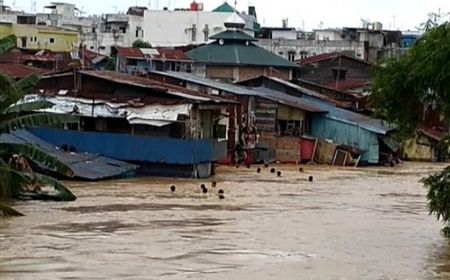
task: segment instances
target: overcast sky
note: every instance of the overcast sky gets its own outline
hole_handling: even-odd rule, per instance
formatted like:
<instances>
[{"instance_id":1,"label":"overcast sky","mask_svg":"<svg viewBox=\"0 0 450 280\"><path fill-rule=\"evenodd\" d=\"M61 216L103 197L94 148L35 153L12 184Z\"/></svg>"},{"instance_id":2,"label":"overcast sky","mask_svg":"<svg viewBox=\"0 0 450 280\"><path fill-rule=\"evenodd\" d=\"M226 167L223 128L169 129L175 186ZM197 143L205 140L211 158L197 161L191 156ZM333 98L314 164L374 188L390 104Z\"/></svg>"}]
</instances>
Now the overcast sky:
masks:
<instances>
[{"instance_id":1,"label":"overcast sky","mask_svg":"<svg viewBox=\"0 0 450 280\"><path fill-rule=\"evenodd\" d=\"M283 18L288 18L290 27L304 28L308 30L324 27L361 26L361 19L382 22L385 29L415 30L416 26L425 21L429 12L436 12L440 9L444 12L450 12L450 0L306 0L238 0L237 9L241 11L247 10L248 4L256 6L259 22L264 26L280 26ZM67 0L89 14L96 14L126 11L129 6L139 5L146 6L150 5L152 9L167 7L174 8L189 7L190 0L84 0ZM30 12L34 0L4 0L5 4ZM204 0L205 10L210 10L223 3L223 0ZM42 12L44 6L52 0L36 0L36 12ZM234 0L229 0L230 5L234 5Z\"/></svg>"}]
</instances>

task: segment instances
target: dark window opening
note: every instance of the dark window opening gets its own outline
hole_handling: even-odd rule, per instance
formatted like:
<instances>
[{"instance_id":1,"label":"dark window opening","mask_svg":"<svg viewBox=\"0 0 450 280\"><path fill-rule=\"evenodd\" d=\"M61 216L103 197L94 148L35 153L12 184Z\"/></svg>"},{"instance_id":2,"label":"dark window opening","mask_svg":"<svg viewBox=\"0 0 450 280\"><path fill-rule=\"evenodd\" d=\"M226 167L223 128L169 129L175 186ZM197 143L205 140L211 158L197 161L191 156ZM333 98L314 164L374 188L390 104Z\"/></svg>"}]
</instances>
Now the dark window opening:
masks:
<instances>
[{"instance_id":1,"label":"dark window opening","mask_svg":"<svg viewBox=\"0 0 450 280\"><path fill-rule=\"evenodd\" d=\"M347 69L345 68L340 68L336 67L332 69L334 78L336 80L345 80Z\"/></svg>"},{"instance_id":2,"label":"dark window opening","mask_svg":"<svg viewBox=\"0 0 450 280\"><path fill-rule=\"evenodd\" d=\"M280 136L285 136L298 137L308 132L308 129L307 124L305 121L293 120L277 120L277 135Z\"/></svg>"},{"instance_id":3,"label":"dark window opening","mask_svg":"<svg viewBox=\"0 0 450 280\"><path fill-rule=\"evenodd\" d=\"M27 37L22 37L21 40L21 46L22 48L26 48L27 44Z\"/></svg>"},{"instance_id":4,"label":"dark window opening","mask_svg":"<svg viewBox=\"0 0 450 280\"><path fill-rule=\"evenodd\" d=\"M50 43L54 43L55 41L55 39L54 38L50 38L49 41Z\"/></svg>"},{"instance_id":5,"label":"dark window opening","mask_svg":"<svg viewBox=\"0 0 450 280\"><path fill-rule=\"evenodd\" d=\"M127 65L130 66L137 66L138 62L136 59L127 59Z\"/></svg>"},{"instance_id":6,"label":"dark window opening","mask_svg":"<svg viewBox=\"0 0 450 280\"><path fill-rule=\"evenodd\" d=\"M293 62L294 60L295 62L295 57L296 53L294 51L290 51L289 53L288 51L288 60Z\"/></svg>"}]
</instances>

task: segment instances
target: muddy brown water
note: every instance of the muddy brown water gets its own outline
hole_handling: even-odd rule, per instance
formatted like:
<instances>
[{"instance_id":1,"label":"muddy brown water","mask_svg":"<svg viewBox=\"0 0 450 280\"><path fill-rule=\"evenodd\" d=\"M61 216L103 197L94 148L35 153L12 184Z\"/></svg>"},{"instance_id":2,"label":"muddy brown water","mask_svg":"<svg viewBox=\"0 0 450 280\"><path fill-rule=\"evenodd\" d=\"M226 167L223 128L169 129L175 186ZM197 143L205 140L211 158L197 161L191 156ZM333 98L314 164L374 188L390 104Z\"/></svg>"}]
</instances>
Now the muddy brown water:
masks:
<instances>
[{"instance_id":1,"label":"muddy brown water","mask_svg":"<svg viewBox=\"0 0 450 280\"><path fill-rule=\"evenodd\" d=\"M14 205L27 216L18 218L0 218L0 279L272 279L450 279L450 243L440 233L441 224L427 212L424 189L418 181L422 177L442 169L444 165L418 164L409 163L397 168L340 169L316 166L305 166L305 174L298 173L296 166L275 166L283 172L280 179L266 169L258 176L256 169L220 167L216 178L218 185L215 189L209 187L209 180L140 179L94 183L72 182L68 184L78 196L78 201L67 203L21 202ZM199 187L202 182L208 185L209 193L204 196ZM217 196L218 189L224 189L226 198L221 201ZM173 195L168 188L173 184L178 187ZM306 180L312 174L316 180L312 183Z\"/></svg>"}]
</instances>

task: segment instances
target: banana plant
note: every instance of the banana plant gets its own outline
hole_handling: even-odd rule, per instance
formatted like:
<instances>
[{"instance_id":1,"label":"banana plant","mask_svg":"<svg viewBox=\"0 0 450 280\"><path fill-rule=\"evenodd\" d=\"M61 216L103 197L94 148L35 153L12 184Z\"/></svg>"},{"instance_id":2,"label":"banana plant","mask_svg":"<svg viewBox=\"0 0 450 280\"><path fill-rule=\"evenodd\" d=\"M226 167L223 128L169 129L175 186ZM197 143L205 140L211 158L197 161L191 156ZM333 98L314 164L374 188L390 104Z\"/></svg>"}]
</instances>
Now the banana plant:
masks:
<instances>
[{"instance_id":1,"label":"banana plant","mask_svg":"<svg viewBox=\"0 0 450 280\"><path fill-rule=\"evenodd\" d=\"M48 199L68 201L76 199L75 195L61 183L55 179L35 172L31 168L21 169L14 165L13 158L18 156L30 162L35 166L42 166L54 172L70 178L74 176L74 172L71 168L37 147L31 144L0 143L0 197L13 198L17 198L30 186L44 185L51 186L60 193L58 196L43 196ZM36 111L49 108L54 105L49 102L43 101L24 103L19 103L20 100L34 88L41 78L37 75L30 75L16 82L8 76L0 73L0 133L8 133L14 130L29 127L35 127L78 122L77 118L69 115L53 114Z\"/></svg>"}]
</instances>

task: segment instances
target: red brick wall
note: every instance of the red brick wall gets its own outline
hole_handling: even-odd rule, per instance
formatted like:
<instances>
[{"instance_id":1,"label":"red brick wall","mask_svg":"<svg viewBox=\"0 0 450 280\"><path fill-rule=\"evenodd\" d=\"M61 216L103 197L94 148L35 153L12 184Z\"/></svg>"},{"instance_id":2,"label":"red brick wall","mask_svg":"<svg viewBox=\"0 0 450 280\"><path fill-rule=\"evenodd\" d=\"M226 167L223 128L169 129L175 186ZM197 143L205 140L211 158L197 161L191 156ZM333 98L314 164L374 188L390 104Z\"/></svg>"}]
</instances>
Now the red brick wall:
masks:
<instances>
[{"instance_id":1,"label":"red brick wall","mask_svg":"<svg viewBox=\"0 0 450 280\"><path fill-rule=\"evenodd\" d=\"M214 79L229 80L233 80L233 72L234 66L207 66L206 74L208 78Z\"/></svg>"}]
</instances>

